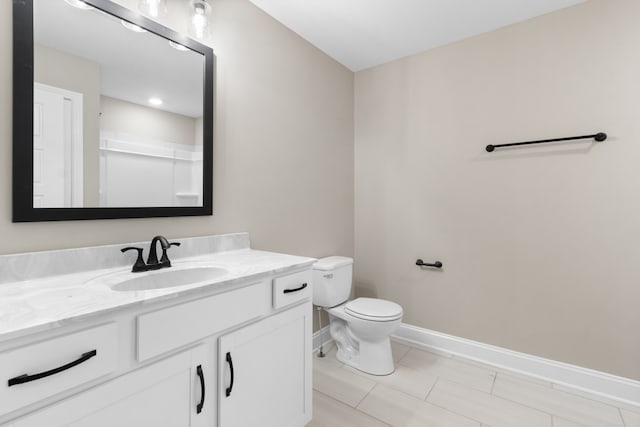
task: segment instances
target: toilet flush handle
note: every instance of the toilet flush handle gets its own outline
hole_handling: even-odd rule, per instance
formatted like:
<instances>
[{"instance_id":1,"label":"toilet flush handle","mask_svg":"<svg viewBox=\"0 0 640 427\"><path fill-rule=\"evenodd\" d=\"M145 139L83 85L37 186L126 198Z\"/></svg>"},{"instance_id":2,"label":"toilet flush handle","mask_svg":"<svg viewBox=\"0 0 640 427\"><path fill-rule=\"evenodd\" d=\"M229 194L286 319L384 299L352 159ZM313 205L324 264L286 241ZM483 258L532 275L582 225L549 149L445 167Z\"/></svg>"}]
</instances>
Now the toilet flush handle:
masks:
<instances>
[{"instance_id":1,"label":"toilet flush handle","mask_svg":"<svg viewBox=\"0 0 640 427\"><path fill-rule=\"evenodd\" d=\"M333 278L333 273L331 273L323 275L324 278L331 279Z\"/></svg>"}]
</instances>

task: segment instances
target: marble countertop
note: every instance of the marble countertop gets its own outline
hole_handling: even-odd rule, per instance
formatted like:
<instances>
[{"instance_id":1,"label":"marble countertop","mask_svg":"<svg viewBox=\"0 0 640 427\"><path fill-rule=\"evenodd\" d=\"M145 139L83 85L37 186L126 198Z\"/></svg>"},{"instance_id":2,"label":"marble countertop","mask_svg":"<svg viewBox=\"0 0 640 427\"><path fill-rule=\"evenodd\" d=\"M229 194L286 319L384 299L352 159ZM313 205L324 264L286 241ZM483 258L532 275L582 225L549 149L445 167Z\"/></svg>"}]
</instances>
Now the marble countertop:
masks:
<instances>
[{"instance_id":1,"label":"marble countertop","mask_svg":"<svg viewBox=\"0 0 640 427\"><path fill-rule=\"evenodd\" d=\"M121 276L131 269L130 265L74 272L0 284L0 342L74 323L92 316L120 310L126 307L154 303L165 300L203 293L209 295L219 292L225 292L249 281L281 273L291 269L309 267L316 259L242 248L198 255L178 259L173 262L174 267L197 265L215 266L227 270L226 274L210 281L190 285L140 291L114 291L108 286L109 278L117 274ZM141 276L150 273L134 273Z\"/></svg>"}]
</instances>

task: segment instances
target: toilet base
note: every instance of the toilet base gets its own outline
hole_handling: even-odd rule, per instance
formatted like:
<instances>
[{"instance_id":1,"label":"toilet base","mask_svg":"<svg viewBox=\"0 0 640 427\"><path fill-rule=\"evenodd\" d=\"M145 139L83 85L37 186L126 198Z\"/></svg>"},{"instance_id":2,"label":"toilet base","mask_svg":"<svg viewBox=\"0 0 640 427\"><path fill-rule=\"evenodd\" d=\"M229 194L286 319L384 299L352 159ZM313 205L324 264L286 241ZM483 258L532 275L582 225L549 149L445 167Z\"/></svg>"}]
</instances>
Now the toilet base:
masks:
<instances>
[{"instance_id":1,"label":"toilet base","mask_svg":"<svg viewBox=\"0 0 640 427\"><path fill-rule=\"evenodd\" d=\"M339 361L345 364L368 374L381 376L393 373L395 369L392 355L391 344L389 336L400 325L400 319L390 322L382 322L378 323L354 318L345 314L341 307L336 307L328 310L330 319L330 334L337 346L338 350L336 356Z\"/></svg>"},{"instance_id":2,"label":"toilet base","mask_svg":"<svg viewBox=\"0 0 640 427\"><path fill-rule=\"evenodd\" d=\"M336 356L337 360L345 364L358 370L371 375L382 376L393 374L395 368L391 349L390 338L385 339L377 342L359 342L359 351L355 354L350 354L343 350L340 343L336 341L338 349Z\"/></svg>"},{"instance_id":3,"label":"toilet base","mask_svg":"<svg viewBox=\"0 0 640 427\"><path fill-rule=\"evenodd\" d=\"M399 326L401 322L401 316L389 321L375 321L364 319L350 315L344 311L346 303L326 309L329 315L330 327L330 333L338 348L336 358L341 362L356 369L371 375L383 376L393 373L395 369L392 354L390 336Z\"/></svg>"}]
</instances>

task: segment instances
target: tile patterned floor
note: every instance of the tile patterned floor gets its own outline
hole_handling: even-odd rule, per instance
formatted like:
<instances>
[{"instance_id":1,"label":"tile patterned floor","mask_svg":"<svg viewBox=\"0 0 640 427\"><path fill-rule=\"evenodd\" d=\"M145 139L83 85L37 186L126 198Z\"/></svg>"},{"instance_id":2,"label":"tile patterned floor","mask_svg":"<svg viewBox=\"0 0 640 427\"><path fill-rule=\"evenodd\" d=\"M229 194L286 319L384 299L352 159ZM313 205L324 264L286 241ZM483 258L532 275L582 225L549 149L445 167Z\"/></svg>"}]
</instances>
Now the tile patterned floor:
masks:
<instances>
[{"instance_id":1,"label":"tile patterned floor","mask_svg":"<svg viewBox=\"0 0 640 427\"><path fill-rule=\"evenodd\" d=\"M396 371L388 376L380 377L368 375L345 365L335 359L335 347L326 348L327 356L323 358L314 357L314 374L313 421L306 427L373 427L384 426L409 427L640 427L640 406L618 403L563 386L554 384L443 353L435 353L393 342L393 349Z\"/></svg>"}]
</instances>

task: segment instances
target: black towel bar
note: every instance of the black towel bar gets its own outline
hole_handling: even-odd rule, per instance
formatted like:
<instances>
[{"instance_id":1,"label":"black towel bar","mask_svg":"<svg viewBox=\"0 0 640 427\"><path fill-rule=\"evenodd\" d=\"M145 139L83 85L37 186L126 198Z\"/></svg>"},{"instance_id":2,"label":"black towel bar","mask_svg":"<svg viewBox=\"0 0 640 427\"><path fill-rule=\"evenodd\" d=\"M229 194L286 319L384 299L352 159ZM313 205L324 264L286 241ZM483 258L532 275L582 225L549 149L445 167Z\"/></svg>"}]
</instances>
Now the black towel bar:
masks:
<instances>
[{"instance_id":1,"label":"black towel bar","mask_svg":"<svg viewBox=\"0 0 640 427\"><path fill-rule=\"evenodd\" d=\"M486 145L486 152L494 152L495 148L516 146L534 144L554 142L565 141L594 138L596 141L601 142L607 140L607 134L602 132L596 134L561 138L541 140L534 141L530 141L515 143L511 143L495 145Z\"/></svg>"}]
</instances>

